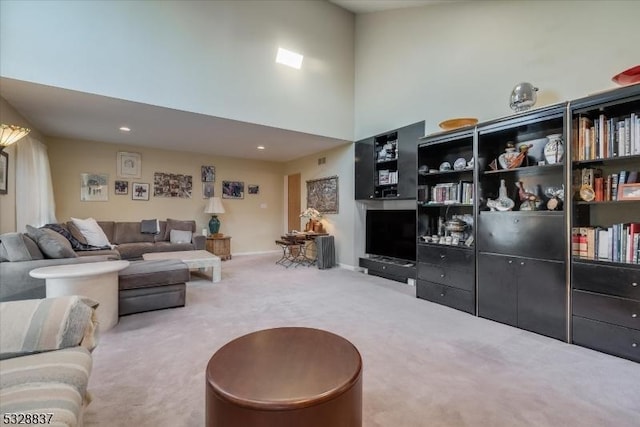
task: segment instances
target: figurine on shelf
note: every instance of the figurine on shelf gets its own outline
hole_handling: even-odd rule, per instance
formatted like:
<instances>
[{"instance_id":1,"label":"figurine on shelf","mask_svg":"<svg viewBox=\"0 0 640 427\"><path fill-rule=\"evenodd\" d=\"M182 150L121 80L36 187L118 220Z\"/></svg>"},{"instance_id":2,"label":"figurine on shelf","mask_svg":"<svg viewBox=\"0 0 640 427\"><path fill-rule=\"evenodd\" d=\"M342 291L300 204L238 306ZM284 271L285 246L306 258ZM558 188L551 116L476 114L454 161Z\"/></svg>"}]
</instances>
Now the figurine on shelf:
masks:
<instances>
[{"instance_id":1,"label":"figurine on shelf","mask_svg":"<svg viewBox=\"0 0 640 427\"><path fill-rule=\"evenodd\" d=\"M526 190L522 181L518 181L517 185L519 189L518 192L521 203L520 208L521 211L534 211L539 207L540 203L540 198L534 193L526 191Z\"/></svg>"},{"instance_id":2,"label":"figurine on shelf","mask_svg":"<svg viewBox=\"0 0 640 427\"><path fill-rule=\"evenodd\" d=\"M515 205L514 201L508 197L504 178L503 180L502 178L499 190L499 197L494 200L488 199L487 206L493 211L508 211L512 210Z\"/></svg>"}]
</instances>

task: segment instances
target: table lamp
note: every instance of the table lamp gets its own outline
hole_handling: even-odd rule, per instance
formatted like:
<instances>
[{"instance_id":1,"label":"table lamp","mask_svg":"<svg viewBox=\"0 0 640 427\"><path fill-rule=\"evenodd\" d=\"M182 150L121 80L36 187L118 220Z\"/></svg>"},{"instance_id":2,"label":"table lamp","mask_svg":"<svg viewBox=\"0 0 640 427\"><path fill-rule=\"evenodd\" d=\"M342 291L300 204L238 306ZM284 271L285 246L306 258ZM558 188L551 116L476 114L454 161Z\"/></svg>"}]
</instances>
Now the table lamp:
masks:
<instances>
[{"instance_id":1,"label":"table lamp","mask_svg":"<svg viewBox=\"0 0 640 427\"><path fill-rule=\"evenodd\" d=\"M211 197L208 201L207 205L204 211L206 213L212 214L211 220L209 222L209 229L211 234L217 237L221 236L219 232L220 226L220 221L217 216L217 214L225 213L225 210L222 204L220 197Z\"/></svg>"}]
</instances>

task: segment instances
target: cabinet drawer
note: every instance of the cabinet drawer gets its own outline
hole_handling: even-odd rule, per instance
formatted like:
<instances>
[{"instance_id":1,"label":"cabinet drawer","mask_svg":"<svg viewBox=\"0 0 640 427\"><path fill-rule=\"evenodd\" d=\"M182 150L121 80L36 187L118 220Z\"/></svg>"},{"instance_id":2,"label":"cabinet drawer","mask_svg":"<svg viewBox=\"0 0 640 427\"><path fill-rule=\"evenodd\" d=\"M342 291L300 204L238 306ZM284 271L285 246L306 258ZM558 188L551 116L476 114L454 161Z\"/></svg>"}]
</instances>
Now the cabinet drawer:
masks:
<instances>
[{"instance_id":1,"label":"cabinet drawer","mask_svg":"<svg viewBox=\"0 0 640 427\"><path fill-rule=\"evenodd\" d=\"M417 280L416 295L419 298L434 302L472 314L475 314L475 306L472 292L421 280Z\"/></svg>"},{"instance_id":2,"label":"cabinet drawer","mask_svg":"<svg viewBox=\"0 0 640 427\"><path fill-rule=\"evenodd\" d=\"M414 264L409 262L406 265L387 263L360 257L359 266L375 272L385 273L385 274L415 279L416 275L416 268Z\"/></svg>"},{"instance_id":3,"label":"cabinet drawer","mask_svg":"<svg viewBox=\"0 0 640 427\"><path fill-rule=\"evenodd\" d=\"M478 216L477 239L479 251L485 252L553 260L564 260L565 256L564 235L564 216L542 212L483 212Z\"/></svg>"},{"instance_id":4,"label":"cabinet drawer","mask_svg":"<svg viewBox=\"0 0 640 427\"><path fill-rule=\"evenodd\" d=\"M573 343L579 345L603 352L635 361L640 363L640 331L584 318L577 316L573 316Z\"/></svg>"},{"instance_id":5,"label":"cabinet drawer","mask_svg":"<svg viewBox=\"0 0 640 427\"><path fill-rule=\"evenodd\" d=\"M474 276L472 272L467 271L463 271L445 267L444 265L435 265L422 263L418 263L418 278L420 279L470 291L474 290Z\"/></svg>"},{"instance_id":6,"label":"cabinet drawer","mask_svg":"<svg viewBox=\"0 0 640 427\"><path fill-rule=\"evenodd\" d=\"M573 267L573 288L583 290L608 294L631 299L640 300L640 269L636 268L623 268L600 264L594 264L574 262Z\"/></svg>"},{"instance_id":7,"label":"cabinet drawer","mask_svg":"<svg viewBox=\"0 0 640 427\"><path fill-rule=\"evenodd\" d=\"M432 245L418 245L418 260L428 264L439 265L441 264L451 268L472 272L474 271L474 254L473 250L464 249L452 247Z\"/></svg>"},{"instance_id":8,"label":"cabinet drawer","mask_svg":"<svg viewBox=\"0 0 640 427\"><path fill-rule=\"evenodd\" d=\"M573 314L578 316L601 321L638 330L640 330L640 301L633 300L576 290L573 290Z\"/></svg>"}]
</instances>

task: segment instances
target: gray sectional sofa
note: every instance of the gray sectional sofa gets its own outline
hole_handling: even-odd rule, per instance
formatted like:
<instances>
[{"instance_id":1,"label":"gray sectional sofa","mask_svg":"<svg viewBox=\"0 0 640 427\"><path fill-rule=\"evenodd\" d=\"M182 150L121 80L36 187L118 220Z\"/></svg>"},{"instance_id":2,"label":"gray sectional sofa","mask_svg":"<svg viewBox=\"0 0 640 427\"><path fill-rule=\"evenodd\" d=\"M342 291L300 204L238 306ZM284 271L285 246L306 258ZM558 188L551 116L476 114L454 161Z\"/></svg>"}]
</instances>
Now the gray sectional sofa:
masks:
<instances>
[{"instance_id":1,"label":"gray sectional sofa","mask_svg":"<svg viewBox=\"0 0 640 427\"><path fill-rule=\"evenodd\" d=\"M206 237L195 233L196 227L195 221L184 221L169 219L159 222L159 234L141 233L141 222L97 221L114 248L88 251L80 251L66 250L55 253L56 258L47 257L52 251L42 251L30 236L20 233L8 233L0 236L0 301L7 301L45 297L45 283L43 279L32 278L28 273L35 268L55 265L123 259L132 261L141 260L144 253L157 252L200 250L205 249ZM170 230L190 231L192 240L187 243L170 242ZM60 224L78 239L83 238L71 223ZM21 241L24 243L20 251L8 246Z\"/></svg>"}]
</instances>

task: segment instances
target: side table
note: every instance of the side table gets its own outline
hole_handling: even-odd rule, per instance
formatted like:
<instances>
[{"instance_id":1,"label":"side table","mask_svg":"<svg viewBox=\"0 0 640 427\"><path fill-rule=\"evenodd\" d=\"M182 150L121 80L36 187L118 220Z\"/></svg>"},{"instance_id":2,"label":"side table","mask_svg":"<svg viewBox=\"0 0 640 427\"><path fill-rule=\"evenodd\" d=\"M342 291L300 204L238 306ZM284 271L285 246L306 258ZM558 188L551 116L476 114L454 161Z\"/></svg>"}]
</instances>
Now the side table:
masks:
<instances>
[{"instance_id":1,"label":"side table","mask_svg":"<svg viewBox=\"0 0 640 427\"><path fill-rule=\"evenodd\" d=\"M207 237L206 244L206 250L211 253L217 256L222 260L227 260L232 258L231 253L231 248L230 244L231 236L214 236L212 235Z\"/></svg>"},{"instance_id":2,"label":"side table","mask_svg":"<svg viewBox=\"0 0 640 427\"><path fill-rule=\"evenodd\" d=\"M99 303L96 313L99 324L99 330L104 331L112 328L118 321L118 272L129 266L129 261L104 261L106 262L83 263L42 267L30 271L30 277L45 279L46 291L46 296L51 297L71 295L85 296L95 300Z\"/></svg>"}]
</instances>

